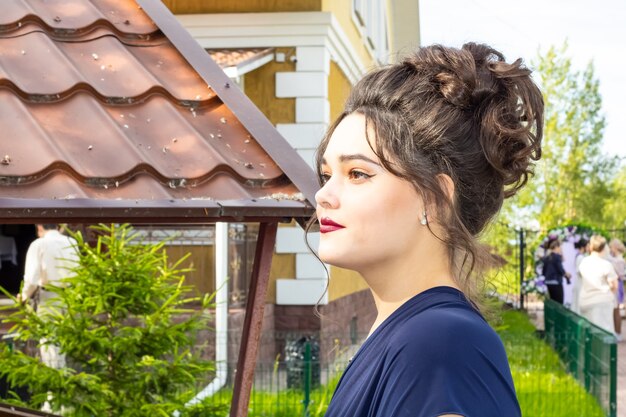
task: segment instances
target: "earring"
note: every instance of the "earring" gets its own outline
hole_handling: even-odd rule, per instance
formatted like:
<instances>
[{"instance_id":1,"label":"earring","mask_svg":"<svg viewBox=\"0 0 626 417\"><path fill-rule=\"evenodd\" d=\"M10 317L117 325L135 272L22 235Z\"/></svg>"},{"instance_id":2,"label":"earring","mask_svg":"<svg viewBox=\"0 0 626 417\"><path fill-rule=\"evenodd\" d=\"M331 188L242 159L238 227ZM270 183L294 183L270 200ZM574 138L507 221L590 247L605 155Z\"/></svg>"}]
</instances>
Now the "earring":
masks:
<instances>
[{"instance_id":1,"label":"earring","mask_svg":"<svg viewBox=\"0 0 626 417\"><path fill-rule=\"evenodd\" d=\"M420 223L421 225L426 226L428 223L427 215L425 211L424 211L422 215L422 217Z\"/></svg>"}]
</instances>

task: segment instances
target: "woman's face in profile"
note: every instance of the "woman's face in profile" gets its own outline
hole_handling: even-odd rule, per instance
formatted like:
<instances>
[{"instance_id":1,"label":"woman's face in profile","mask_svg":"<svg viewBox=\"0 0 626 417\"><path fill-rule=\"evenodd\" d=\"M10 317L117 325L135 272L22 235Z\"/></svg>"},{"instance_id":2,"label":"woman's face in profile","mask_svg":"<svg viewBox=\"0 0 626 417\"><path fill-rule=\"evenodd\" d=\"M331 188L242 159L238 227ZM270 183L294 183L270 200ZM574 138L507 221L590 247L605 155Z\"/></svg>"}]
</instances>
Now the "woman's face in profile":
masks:
<instances>
[{"instance_id":1,"label":"woman's face in profile","mask_svg":"<svg viewBox=\"0 0 626 417\"><path fill-rule=\"evenodd\" d=\"M417 239L429 229L420 224L424 204L412 184L392 174L384 168L367 141L365 133L365 116L354 113L345 118L333 132L323 156L321 171L324 184L316 195L317 212L321 233L319 255L324 262L340 267L361 271L369 267L407 255ZM369 136L373 141L374 133L370 132Z\"/></svg>"}]
</instances>

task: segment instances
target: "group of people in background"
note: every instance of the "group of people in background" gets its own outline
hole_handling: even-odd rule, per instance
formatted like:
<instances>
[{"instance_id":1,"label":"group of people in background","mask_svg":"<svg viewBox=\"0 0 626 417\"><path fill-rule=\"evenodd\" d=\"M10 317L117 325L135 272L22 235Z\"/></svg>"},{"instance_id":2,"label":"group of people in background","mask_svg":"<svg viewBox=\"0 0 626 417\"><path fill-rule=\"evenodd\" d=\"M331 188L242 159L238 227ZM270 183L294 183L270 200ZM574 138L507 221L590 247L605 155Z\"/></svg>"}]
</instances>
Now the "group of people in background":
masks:
<instances>
[{"instance_id":1,"label":"group of people in background","mask_svg":"<svg viewBox=\"0 0 626 417\"><path fill-rule=\"evenodd\" d=\"M589 240L581 239L573 245L576 250L575 269L575 276L565 270L561 243L558 239L549 241L547 254L543 260L543 274L550 298L559 303L564 304L564 282L573 285L570 308L597 326L615 335L618 341L622 341L621 326L622 322L621 311L624 307L624 281L626 273L626 262L624 258L625 245L620 239L613 239L609 242L603 237L599 235L593 235Z\"/></svg>"}]
</instances>

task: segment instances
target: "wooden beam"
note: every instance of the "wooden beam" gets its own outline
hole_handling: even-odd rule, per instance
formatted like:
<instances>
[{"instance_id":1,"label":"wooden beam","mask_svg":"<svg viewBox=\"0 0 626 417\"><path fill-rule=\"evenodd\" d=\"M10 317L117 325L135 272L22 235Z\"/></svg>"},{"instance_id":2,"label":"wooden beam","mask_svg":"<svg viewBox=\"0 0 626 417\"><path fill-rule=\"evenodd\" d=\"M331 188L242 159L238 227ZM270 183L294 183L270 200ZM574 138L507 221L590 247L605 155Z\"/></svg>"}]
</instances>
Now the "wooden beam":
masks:
<instances>
[{"instance_id":1,"label":"wooden beam","mask_svg":"<svg viewBox=\"0 0 626 417\"><path fill-rule=\"evenodd\" d=\"M260 337L262 329L265 302L274 247L276 239L277 223L261 223L257 243L252 274L247 301L244 323L235 379L234 391L231 404L230 417L246 417L248 413L248 407L253 380Z\"/></svg>"}]
</instances>

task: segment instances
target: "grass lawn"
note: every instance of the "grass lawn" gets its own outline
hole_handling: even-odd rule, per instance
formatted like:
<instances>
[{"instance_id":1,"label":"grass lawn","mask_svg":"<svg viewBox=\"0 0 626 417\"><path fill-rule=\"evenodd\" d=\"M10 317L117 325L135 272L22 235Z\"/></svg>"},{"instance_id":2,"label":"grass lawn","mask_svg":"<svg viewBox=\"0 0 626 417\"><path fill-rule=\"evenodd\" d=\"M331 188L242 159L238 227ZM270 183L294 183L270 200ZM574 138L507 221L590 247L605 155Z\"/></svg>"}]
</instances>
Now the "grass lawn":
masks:
<instances>
[{"instance_id":1,"label":"grass lawn","mask_svg":"<svg viewBox=\"0 0 626 417\"><path fill-rule=\"evenodd\" d=\"M535 328L523 312L508 310L501 313L499 321L494 325L500 335L507 351L514 381L523 416L528 417L605 417L606 415L593 396L587 393L575 378L566 373L564 365L560 362L559 358L549 345L535 335Z\"/></svg>"},{"instance_id":2,"label":"grass lawn","mask_svg":"<svg viewBox=\"0 0 626 417\"><path fill-rule=\"evenodd\" d=\"M296 417L305 415L303 402L304 396L302 390L259 391L253 389L249 406L249 417ZM311 391L308 417L323 417L340 376L341 375L337 375L330 384L319 387ZM232 395L232 389L225 389L216 394L216 398L207 401L214 405L219 404L223 405L225 409L228 409Z\"/></svg>"}]
</instances>

